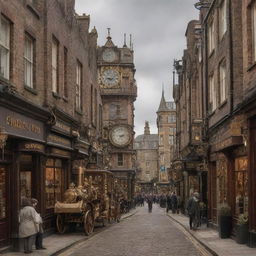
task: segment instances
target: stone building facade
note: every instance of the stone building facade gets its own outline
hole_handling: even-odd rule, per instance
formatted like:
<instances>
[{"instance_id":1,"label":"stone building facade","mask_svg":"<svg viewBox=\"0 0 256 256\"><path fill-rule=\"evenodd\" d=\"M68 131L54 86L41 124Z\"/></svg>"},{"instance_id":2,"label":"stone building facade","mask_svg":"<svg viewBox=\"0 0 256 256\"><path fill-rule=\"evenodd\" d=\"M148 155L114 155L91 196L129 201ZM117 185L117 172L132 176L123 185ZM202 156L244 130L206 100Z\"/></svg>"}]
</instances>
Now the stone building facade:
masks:
<instances>
[{"instance_id":1,"label":"stone building facade","mask_svg":"<svg viewBox=\"0 0 256 256\"><path fill-rule=\"evenodd\" d=\"M0 178L0 246L12 245L16 247L18 239L18 218L17 213L20 208L20 199L24 196L37 198L39 202L38 209L44 220L44 227L46 232L55 229L54 206L56 200L61 200L63 193L71 181L81 182L81 176L86 168L102 168L102 148L100 140L102 124L101 120L102 106L99 86L97 80L97 64L96 60L97 34L95 29L89 32L89 16L75 14L74 7L75 0L39 0L35 1L27 0L0 1L0 48L1 52L0 63L0 139L1 143Z\"/></svg>"},{"instance_id":2,"label":"stone building facade","mask_svg":"<svg viewBox=\"0 0 256 256\"><path fill-rule=\"evenodd\" d=\"M201 178L203 187L207 187L207 197L206 201L208 212L208 217L213 225L219 225L219 209L224 202L231 206L232 216L234 227L240 214L249 214L249 233L248 246L255 246L256 236L255 230L256 226L255 209L255 122L255 67L256 31L254 23L256 19L256 2L249 0L244 1L234 0L215 0L211 1L201 0L194 5L200 10L199 20L190 22L188 26L187 41L196 40L187 49L182 60L176 64L176 68L179 78L179 84L174 86L175 99L178 111L177 134L178 139L176 168L180 173L181 179L185 181L188 170L185 159L182 154L182 140L181 136L182 130L183 111L185 103L180 94L185 83L185 77L192 77L195 73L195 80L187 84L189 95L193 100L193 89L198 87L196 91L200 98L197 102L201 111L200 115L196 116L197 110L192 108L185 110L185 114L193 115L201 120L203 126L201 130L202 137L200 143L205 154L202 157L202 169L197 171L198 175L207 174L207 181ZM193 138L193 123L189 123L188 137ZM186 58L187 53L193 53L194 50L194 58ZM200 186L196 188L203 194Z\"/></svg>"},{"instance_id":3,"label":"stone building facade","mask_svg":"<svg viewBox=\"0 0 256 256\"><path fill-rule=\"evenodd\" d=\"M138 192L142 192L149 193L154 192L156 183L158 181L159 171L158 160L159 162L158 155L158 134L150 134L150 130L149 123L146 121L143 135L138 135L135 139L134 148L136 151L136 182L139 188Z\"/></svg>"},{"instance_id":4,"label":"stone building facade","mask_svg":"<svg viewBox=\"0 0 256 256\"><path fill-rule=\"evenodd\" d=\"M157 111L157 117L158 137L159 141L158 146L159 172L158 182L159 190L166 191L170 189L170 185L171 177L170 178L171 170L171 160L173 156L174 150L174 145L176 129L176 107L174 102L166 102L164 95L163 91L159 107Z\"/></svg>"}]
</instances>

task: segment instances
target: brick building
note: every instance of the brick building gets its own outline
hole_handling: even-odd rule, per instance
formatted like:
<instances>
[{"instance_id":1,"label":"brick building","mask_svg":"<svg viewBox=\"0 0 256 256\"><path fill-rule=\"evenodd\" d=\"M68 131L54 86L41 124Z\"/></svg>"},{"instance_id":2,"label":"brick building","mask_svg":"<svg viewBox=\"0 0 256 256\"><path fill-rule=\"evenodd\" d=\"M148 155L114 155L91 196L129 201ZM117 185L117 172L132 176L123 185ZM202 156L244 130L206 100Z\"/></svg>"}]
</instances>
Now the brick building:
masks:
<instances>
[{"instance_id":1,"label":"brick building","mask_svg":"<svg viewBox=\"0 0 256 256\"><path fill-rule=\"evenodd\" d=\"M15 246L18 239L18 218L17 214L20 208L20 200L22 196L34 197L39 200L39 211L43 216L46 232L55 228L54 209L55 200L61 200L62 195L70 182L81 182L82 172L89 167L101 167L102 152L99 140L101 136L102 121L102 105L99 88L97 81L97 64L96 60L97 34L95 28L89 33L89 16L84 15L78 16L74 11L74 0L39 0L35 1L27 0L0 1L0 48L1 52L0 61L0 131L2 157L0 163L0 246L11 245Z\"/></svg>"},{"instance_id":2,"label":"brick building","mask_svg":"<svg viewBox=\"0 0 256 256\"><path fill-rule=\"evenodd\" d=\"M174 98L177 108L177 121L176 144L176 151L175 156L172 162L173 172L175 175L175 181L178 192L183 202L187 200L194 191L198 191L202 194L202 198L206 203L207 199L207 188L205 185L207 181L207 175L205 163L205 159L207 155L206 145L203 140L203 100L202 82L201 74L202 68L201 45L200 34L201 36L201 26L199 21L194 20L189 23L186 31L187 47L181 61L175 61L174 66L178 74L178 84L174 85L173 92Z\"/></svg>"},{"instance_id":3,"label":"brick building","mask_svg":"<svg viewBox=\"0 0 256 256\"><path fill-rule=\"evenodd\" d=\"M203 126L199 130L201 134L201 143L204 154L200 172L201 176L207 172L207 181L202 179L202 186L207 186L207 197L208 217L213 225L219 225L219 208L224 203L228 203L231 207L234 227L240 214L249 214L249 246L255 246L256 235L254 230L256 226L255 209L255 109L255 38L256 32L254 24L256 13L256 1L222 0L215 0L211 1L201 0L195 5L200 11L199 20L189 22L187 35L188 47L181 62L176 63L176 68L179 78L179 84L174 86L175 101L177 101L178 118L177 127L177 159L176 166L181 176L185 176L188 171L182 153L182 133L185 129L182 125L183 120L191 120L184 115L193 116L199 119ZM198 103L200 111L192 107L184 109L185 101L180 94L183 90L189 94L192 101L188 101L193 106L193 93L195 89L199 98ZM193 139L193 122L188 125L187 136ZM186 85L185 78L190 76L192 80L187 83L187 91L181 88ZM199 190L204 198L202 187L199 186ZM196 40L189 47L189 42ZM194 74L197 79L192 79ZM185 177L180 177L185 181Z\"/></svg>"}]
</instances>

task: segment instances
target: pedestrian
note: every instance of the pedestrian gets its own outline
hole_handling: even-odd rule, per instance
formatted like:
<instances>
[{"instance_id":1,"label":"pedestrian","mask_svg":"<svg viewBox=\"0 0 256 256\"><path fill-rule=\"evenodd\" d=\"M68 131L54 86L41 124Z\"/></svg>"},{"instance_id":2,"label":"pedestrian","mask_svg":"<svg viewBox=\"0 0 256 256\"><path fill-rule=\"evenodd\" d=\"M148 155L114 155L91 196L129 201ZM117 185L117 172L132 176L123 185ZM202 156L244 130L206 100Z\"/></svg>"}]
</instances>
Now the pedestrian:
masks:
<instances>
[{"instance_id":1,"label":"pedestrian","mask_svg":"<svg viewBox=\"0 0 256 256\"><path fill-rule=\"evenodd\" d=\"M35 244L37 250L41 250L46 249L43 245L43 223L42 218L38 212L36 211L36 219L37 225L36 223L37 228L37 232L38 231L36 235ZM31 200L32 206L34 207L35 211L38 203L38 200L34 198L32 198Z\"/></svg>"},{"instance_id":2,"label":"pedestrian","mask_svg":"<svg viewBox=\"0 0 256 256\"><path fill-rule=\"evenodd\" d=\"M151 194L147 196L148 209L148 213L149 211L151 214L152 210L153 202L153 198Z\"/></svg>"},{"instance_id":3,"label":"pedestrian","mask_svg":"<svg viewBox=\"0 0 256 256\"><path fill-rule=\"evenodd\" d=\"M24 197L21 201L21 205L22 209L20 210L19 217L19 237L24 239L24 254L28 254L32 253L32 247L33 241L35 236L38 231L36 225L37 225L36 218L36 212L34 208L32 207L31 202L29 199Z\"/></svg>"},{"instance_id":4,"label":"pedestrian","mask_svg":"<svg viewBox=\"0 0 256 256\"><path fill-rule=\"evenodd\" d=\"M175 192L173 192L170 199L171 203L172 213L176 213L177 207L178 202L177 197Z\"/></svg>"},{"instance_id":5,"label":"pedestrian","mask_svg":"<svg viewBox=\"0 0 256 256\"><path fill-rule=\"evenodd\" d=\"M169 191L166 197L166 211L168 214L168 211L172 209L171 201L171 197L169 193Z\"/></svg>"},{"instance_id":6,"label":"pedestrian","mask_svg":"<svg viewBox=\"0 0 256 256\"><path fill-rule=\"evenodd\" d=\"M189 221L190 229L196 229L198 227L199 223L199 216L200 212L199 203L199 194L198 192L194 192L192 197L189 198L187 205L187 210L189 217Z\"/></svg>"}]
</instances>

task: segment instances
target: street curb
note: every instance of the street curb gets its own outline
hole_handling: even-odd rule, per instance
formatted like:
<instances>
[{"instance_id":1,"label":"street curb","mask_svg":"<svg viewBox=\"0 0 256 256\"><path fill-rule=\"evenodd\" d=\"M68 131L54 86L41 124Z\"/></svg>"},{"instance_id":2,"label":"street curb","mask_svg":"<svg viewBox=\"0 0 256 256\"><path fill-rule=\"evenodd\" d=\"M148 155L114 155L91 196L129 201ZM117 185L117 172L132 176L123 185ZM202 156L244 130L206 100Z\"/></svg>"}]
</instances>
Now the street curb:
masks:
<instances>
[{"instance_id":1,"label":"street curb","mask_svg":"<svg viewBox=\"0 0 256 256\"><path fill-rule=\"evenodd\" d=\"M167 214L167 216L177 223L185 230L198 242L208 251L214 256L219 256L219 254L217 253L207 245L198 238L187 228L180 222L171 216L172 215Z\"/></svg>"},{"instance_id":2,"label":"street curb","mask_svg":"<svg viewBox=\"0 0 256 256\"><path fill-rule=\"evenodd\" d=\"M60 249L55 252L52 253L48 256L56 256L64 252L74 246L84 242L85 241L91 238L99 233L103 231L109 227L113 226L111 225L110 225L98 231L91 234L91 235L81 239L81 240L76 241L73 243L65 247ZM136 214L137 212L137 210L135 210L135 211L123 217L121 217L121 221L126 219ZM111 223L114 224L118 224L116 223Z\"/></svg>"},{"instance_id":3,"label":"street curb","mask_svg":"<svg viewBox=\"0 0 256 256\"><path fill-rule=\"evenodd\" d=\"M133 210L135 211L126 216L122 217L121 216L121 220L124 220L128 218L133 216L134 215L139 211L137 210Z\"/></svg>"}]
</instances>

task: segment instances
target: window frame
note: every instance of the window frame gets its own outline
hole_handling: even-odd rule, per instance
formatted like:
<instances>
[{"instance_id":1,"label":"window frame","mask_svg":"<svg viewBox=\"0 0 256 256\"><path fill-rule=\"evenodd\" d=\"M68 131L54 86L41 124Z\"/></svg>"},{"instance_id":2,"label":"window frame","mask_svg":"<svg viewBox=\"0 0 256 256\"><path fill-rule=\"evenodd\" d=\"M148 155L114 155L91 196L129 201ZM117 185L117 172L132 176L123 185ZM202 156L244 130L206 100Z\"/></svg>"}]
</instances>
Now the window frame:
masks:
<instances>
[{"instance_id":1,"label":"window frame","mask_svg":"<svg viewBox=\"0 0 256 256\"><path fill-rule=\"evenodd\" d=\"M208 55L211 56L215 48L215 27L214 18L211 18L213 19L209 22L208 29L208 43L207 41L208 47Z\"/></svg>"},{"instance_id":2,"label":"window frame","mask_svg":"<svg viewBox=\"0 0 256 256\"><path fill-rule=\"evenodd\" d=\"M123 153L118 153L117 156L117 165L119 166L123 166L124 164L124 157Z\"/></svg>"},{"instance_id":3,"label":"window frame","mask_svg":"<svg viewBox=\"0 0 256 256\"><path fill-rule=\"evenodd\" d=\"M82 109L82 69L83 67L80 61L78 59L76 62L76 78L75 95L75 108L77 111L81 111Z\"/></svg>"},{"instance_id":4,"label":"window frame","mask_svg":"<svg viewBox=\"0 0 256 256\"><path fill-rule=\"evenodd\" d=\"M227 90L227 64L225 59L224 59L220 62L219 67L219 98L220 104L224 103L227 99L228 95ZM225 71L224 73L225 75L224 79L221 74L224 69ZM224 81L225 88L223 88L223 84L222 82ZM224 97L222 96L224 95ZM223 93L224 91L224 94Z\"/></svg>"},{"instance_id":5,"label":"window frame","mask_svg":"<svg viewBox=\"0 0 256 256\"><path fill-rule=\"evenodd\" d=\"M31 89L35 89L35 40L31 35L26 32L25 34L24 41L24 53L23 57L24 61L24 86L29 88ZM28 56L26 56L26 49L27 43L28 41L31 45L30 56L31 54L31 58L30 60ZM30 71L30 84L28 83L27 82L26 76L27 74L27 64L28 64L31 70Z\"/></svg>"},{"instance_id":6,"label":"window frame","mask_svg":"<svg viewBox=\"0 0 256 256\"><path fill-rule=\"evenodd\" d=\"M220 42L221 40L224 36L227 31L227 2L226 0L222 0L219 7L219 38Z\"/></svg>"},{"instance_id":7,"label":"window frame","mask_svg":"<svg viewBox=\"0 0 256 256\"><path fill-rule=\"evenodd\" d=\"M0 76L4 78L5 79L10 80L10 73L11 65L10 67L11 57L11 29L12 24L10 20L5 17L5 16L1 14L0 17L0 34L1 34L2 28L2 24L4 21L6 25L7 24L8 27L6 39L8 39L4 43L1 39L0 41ZM6 73L5 71L1 71L1 69L3 66L1 65L2 61L1 56L1 50L3 47L3 50L7 52L6 56L6 66L3 68L6 68ZM3 37L0 36L0 37L1 38Z\"/></svg>"},{"instance_id":8,"label":"window frame","mask_svg":"<svg viewBox=\"0 0 256 256\"><path fill-rule=\"evenodd\" d=\"M51 59L51 65L52 85L52 89L51 87L52 92L58 94L59 92L59 57L59 44L58 40L54 37L52 38L51 51L52 49ZM56 47L56 54L54 54L54 47ZM55 63L56 61L56 66L54 65Z\"/></svg>"}]
</instances>

